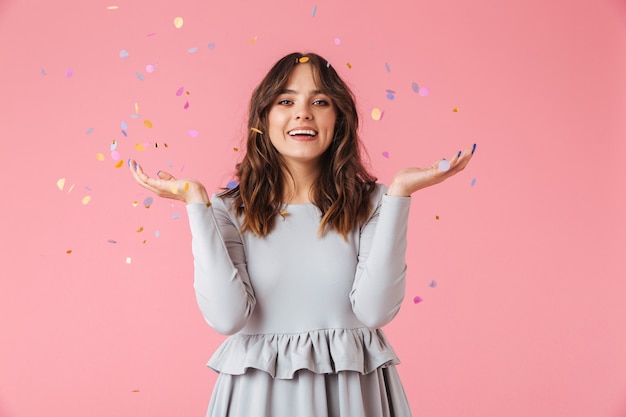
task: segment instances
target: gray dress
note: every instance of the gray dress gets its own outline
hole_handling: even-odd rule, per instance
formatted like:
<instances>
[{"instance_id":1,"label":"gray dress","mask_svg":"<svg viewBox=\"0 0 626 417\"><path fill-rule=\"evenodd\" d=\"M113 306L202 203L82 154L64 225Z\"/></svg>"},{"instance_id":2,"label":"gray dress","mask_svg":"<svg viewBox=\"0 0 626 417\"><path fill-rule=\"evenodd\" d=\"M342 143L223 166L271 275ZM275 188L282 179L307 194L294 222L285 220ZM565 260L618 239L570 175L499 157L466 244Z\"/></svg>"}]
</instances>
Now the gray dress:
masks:
<instances>
[{"instance_id":1,"label":"gray dress","mask_svg":"<svg viewBox=\"0 0 626 417\"><path fill-rule=\"evenodd\" d=\"M386 196L384 186L378 185L372 196L372 213L368 221L349 235L347 240L332 231L322 237L318 235L320 212L313 204L287 205L283 215L277 217L274 230L266 237L240 232L241 219L231 210L231 201L212 196L210 208L203 204L187 204L192 237L194 261L194 285L198 304L207 323L220 333L230 335L213 355L207 365L219 373L208 410L207 417L410 417L410 409L395 366L400 362L380 328L392 320L397 313L404 297L406 268L405 261L407 224L410 199Z\"/></svg>"}]
</instances>

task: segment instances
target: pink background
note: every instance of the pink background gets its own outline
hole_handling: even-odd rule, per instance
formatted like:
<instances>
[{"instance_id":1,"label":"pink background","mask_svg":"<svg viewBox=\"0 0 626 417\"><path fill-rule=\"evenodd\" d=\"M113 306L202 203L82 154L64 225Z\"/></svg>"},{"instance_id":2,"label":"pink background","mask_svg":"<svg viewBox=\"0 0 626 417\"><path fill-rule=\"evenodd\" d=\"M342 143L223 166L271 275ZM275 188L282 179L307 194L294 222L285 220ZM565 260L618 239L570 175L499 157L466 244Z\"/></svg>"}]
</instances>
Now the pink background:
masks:
<instances>
[{"instance_id":1,"label":"pink background","mask_svg":"<svg viewBox=\"0 0 626 417\"><path fill-rule=\"evenodd\" d=\"M378 178L387 184L395 171L409 165L424 166L475 142L479 145L472 164L454 180L414 195L410 223L408 292L402 311L386 331L403 362L399 367L415 416L626 417L626 282L623 264L626 253L626 180L622 162L626 153L626 10L623 2L605 0L343 1L320 0L216 1L1 0L0 5L0 76L2 159L0 321L0 417L203 416L215 376L204 364L222 339L205 324L194 302L189 232L183 205L156 199L149 209L143 205L149 194L134 183L125 167L115 169L116 159L137 158L151 174L163 168L179 176L198 177L211 189L226 185L239 155L249 92L275 60L292 50L315 51L327 57L355 90L362 115L362 134ZM372 120L371 108L384 110L382 120ZM183 16L184 25L177 29L173 21Z\"/></svg>"}]
</instances>

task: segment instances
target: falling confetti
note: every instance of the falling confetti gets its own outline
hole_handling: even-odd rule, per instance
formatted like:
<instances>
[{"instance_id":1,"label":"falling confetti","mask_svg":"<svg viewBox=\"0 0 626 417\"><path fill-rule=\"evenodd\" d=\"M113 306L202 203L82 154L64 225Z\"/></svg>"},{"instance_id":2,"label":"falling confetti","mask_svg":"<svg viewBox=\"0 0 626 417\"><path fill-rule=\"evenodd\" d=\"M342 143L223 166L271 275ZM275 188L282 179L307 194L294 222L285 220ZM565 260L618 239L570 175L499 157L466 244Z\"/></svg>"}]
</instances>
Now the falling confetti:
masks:
<instances>
[{"instance_id":1,"label":"falling confetti","mask_svg":"<svg viewBox=\"0 0 626 417\"><path fill-rule=\"evenodd\" d=\"M214 42L210 42L208 45L208 49L211 50L215 49L215 44Z\"/></svg>"},{"instance_id":2,"label":"falling confetti","mask_svg":"<svg viewBox=\"0 0 626 417\"><path fill-rule=\"evenodd\" d=\"M119 6L113 5L109 6L108 5L106 9L109 10L115 10L119 9Z\"/></svg>"},{"instance_id":3,"label":"falling confetti","mask_svg":"<svg viewBox=\"0 0 626 417\"><path fill-rule=\"evenodd\" d=\"M144 120L144 125L148 128L152 128L153 126L152 122L149 120Z\"/></svg>"},{"instance_id":4,"label":"falling confetti","mask_svg":"<svg viewBox=\"0 0 626 417\"><path fill-rule=\"evenodd\" d=\"M178 96L182 95L184 91L184 87L180 87L176 92L176 96Z\"/></svg>"},{"instance_id":5,"label":"falling confetti","mask_svg":"<svg viewBox=\"0 0 626 417\"><path fill-rule=\"evenodd\" d=\"M142 227L141 225L136 231L137 233L141 233L144 229L143 225Z\"/></svg>"},{"instance_id":6,"label":"falling confetti","mask_svg":"<svg viewBox=\"0 0 626 417\"><path fill-rule=\"evenodd\" d=\"M176 195L178 194L178 189L176 185L175 184L171 184L170 189L171 192Z\"/></svg>"},{"instance_id":7,"label":"falling confetti","mask_svg":"<svg viewBox=\"0 0 626 417\"><path fill-rule=\"evenodd\" d=\"M458 112L459 111L459 107L454 107L452 111L454 112Z\"/></svg>"},{"instance_id":8,"label":"falling confetti","mask_svg":"<svg viewBox=\"0 0 626 417\"><path fill-rule=\"evenodd\" d=\"M158 238L160 237L160 231L157 229L155 232L155 237Z\"/></svg>"},{"instance_id":9,"label":"falling confetti","mask_svg":"<svg viewBox=\"0 0 626 417\"><path fill-rule=\"evenodd\" d=\"M238 181L234 180L231 180L231 181L227 183L226 188L229 189L233 189L238 186Z\"/></svg>"},{"instance_id":10,"label":"falling confetti","mask_svg":"<svg viewBox=\"0 0 626 417\"><path fill-rule=\"evenodd\" d=\"M198 49L197 47L192 47L186 50L188 51L186 52L191 53L195 53L199 50Z\"/></svg>"},{"instance_id":11,"label":"falling confetti","mask_svg":"<svg viewBox=\"0 0 626 417\"><path fill-rule=\"evenodd\" d=\"M145 77L144 76L144 75L138 72L135 73L135 74L137 78L141 81L143 81Z\"/></svg>"},{"instance_id":12,"label":"falling confetti","mask_svg":"<svg viewBox=\"0 0 626 417\"><path fill-rule=\"evenodd\" d=\"M312 17L315 17L317 9L317 7L318 6L314 5L311 13Z\"/></svg>"},{"instance_id":13,"label":"falling confetti","mask_svg":"<svg viewBox=\"0 0 626 417\"><path fill-rule=\"evenodd\" d=\"M145 146L143 144L139 143L137 143L135 147L136 147L137 150L142 151L146 150Z\"/></svg>"},{"instance_id":14,"label":"falling confetti","mask_svg":"<svg viewBox=\"0 0 626 417\"><path fill-rule=\"evenodd\" d=\"M471 186L474 186L476 183L476 178L473 178L471 181Z\"/></svg>"},{"instance_id":15,"label":"falling confetti","mask_svg":"<svg viewBox=\"0 0 626 417\"><path fill-rule=\"evenodd\" d=\"M184 105L183 106L183 107L185 110L189 108L189 103L187 100Z\"/></svg>"},{"instance_id":16,"label":"falling confetti","mask_svg":"<svg viewBox=\"0 0 626 417\"><path fill-rule=\"evenodd\" d=\"M108 239L107 241L108 243L117 244L117 241L112 239Z\"/></svg>"},{"instance_id":17,"label":"falling confetti","mask_svg":"<svg viewBox=\"0 0 626 417\"><path fill-rule=\"evenodd\" d=\"M144 199L143 204L145 208L150 208L153 202L153 197L149 196Z\"/></svg>"},{"instance_id":18,"label":"falling confetti","mask_svg":"<svg viewBox=\"0 0 626 417\"><path fill-rule=\"evenodd\" d=\"M411 86L412 90L416 93L420 92L419 91L419 87L417 83L415 82L413 82Z\"/></svg>"},{"instance_id":19,"label":"falling confetti","mask_svg":"<svg viewBox=\"0 0 626 417\"><path fill-rule=\"evenodd\" d=\"M121 156L119 152L120 151L115 150L113 151L112 151L110 155L113 160L116 161L120 160Z\"/></svg>"},{"instance_id":20,"label":"falling confetti","mask_svg":"<svg viewBox=\"0 0 626 417\"><path fill-rule=\"evenodd\" d=\"M386 90L386 98L390 100L394 100L395 98L395 91L393 90Z\"/></svg>"},{"instance_id":21,"label":"falling confetti","mask_svg":"<svg viewBox=\"0 0 626 417\"><path fill-rule=\"evenodd\" d=\"M184 186L184 191L187 192L189 191L190 185L187 181Z\"/></svg>"},{"instance_id":22,"label":"falling confetti","mask_svg":"<svg viewBox=\"0 0 626 417\"><path fill-rule=\"evenodd\" d=\"M430 93L430 91L428 87L421 87L419 90L419 95L422 96L428 96Z\"/></svg>"},{"instance_id":23,"label":"falling confetti","mask_svg":"<svg viewBox=\"0 0 626 417\"><path fill-rule=\"evenodd\" d=\"M417 304L423 301L423 299L419 296L415 296L413 300L414 303Z\"/></svg>"},{"instance_id":24,"label":"falling confetti","mask_svg":"<svg viewBox=\"0 0 626 417\"><path fill-rule=\"evenodd\" d=\"M309 61L310 59L309 57L305 56L301 57L298 60L299 63L305 63Z\"/></svg>"},{"instance_id":25,"label":"falling confetti","mask_svg":"<svg viewBox=\"0 0 626 417\"><path fill-rule=\"evenodd\" d=\"M198 137L199 133L197 130L192 129L187 132L187 134L191 137Z\"/></svg>"},{"instance_id":26,"label":"falling confetti","mask_svg":"<svg viewBox=\"0 0 626 417\"><path fill-rule=\"evenodd\" d=\"M127 59L129 56L129 52L125 49L121 49L119 53L119 57L122 59Z\"/></svg>"},{"instance_id":27,"label":"falling confetti","mask_svg":"<svg viewBox=\"0 0 626 417\"><path fill-rule=\"evenodd\" d=\"M140 390L139 389L135 389L130 392L132 392L137 393L135 392L140 392Z\"/></svg>"},{"instance_id":28,"label":"falling confetti","mask_svg":"<svg viewBox=\"0 0 626 417\"><path fill-rule=\"evenodd\" d=\"M71 248L70 250L66 250L66 254L71 254L72 252Z\"/></svg>"},{"instance_id":29,"label":"falling confetti","mask_svg":"<svg viewBox=\"0 0 626 417\"><path fill-rule=\"evenodd\" d=\"M182 17L175 17L173 21L175 27L178 29L182 28L184 22Z\"/></svg>"},{"instance_id":30,"label":"falling confetti","mask_svg":"<svg viewBox=\"0 0 626 417\"><path fill-rule=\"evenodd\" d=\"M376 108L373 108L371 112L371 116L373 120L377 121L381 119L383 115L383 113L380 109Z\"/></svg>"},{"instance_id":31,"label":"falling confetti","mask_svg":"<svg viewBox=\"0 0 626 417\"><path fill-rule=\"evenodd\" d=\"M150 64L147 64L145 68L146 72L151 73L154 71L155 68L156 67Z\"/></svg>"},{"instance_id":32,"label":"falling confetti","mask_svg":"<svg viewBox=\"0 0 626 417\"><path fill-rule=\"evenodd\" d=\"M123 160L120 159L114 166L116 168L121 168L123 165Z\"/></svg>"},{"instance_id":33,"label":"falling confetti","mask_svg":"<svg viewBox=\"0 0 626 417\"><path fill-rule=\"evenodd\" d=\"M139 114L139 107L137 102L134 103L135 114Z\"/></svg>"},{"instance_id":34,"label":"falling confetti","mask_svg":"<svg viewBox=\"0 0 626 417\"><path fill-rule=\"evenodd\" d=\"M96 159L99 161L104 161L105 158L103 154L101 153L97 153L96 155Z\"/></svg>"},{"instance_id":35,"label":"falling confetti","mask_svg":"<svg viewBox=\"0 0 626 417\"><path fill-rule=\"evenodd\" d=\"M437 214L435 217L436 220L439 220L440 218L439 214L438 216Z\"/></svg>"},{"instance_id":36,"label":"falling confetti","mask_svg":"<svg viewBox=\"0 0 626 417\"><path fill-rule=\"evenodd\" d=\"M95 129L91 127L87 129L86 133L87 135L91 134L94 130Z\"/></svg>"},{"instance_id":37,"label":"falling confetti","mask_svg":"<svg viewBox=\"0 0 626 417\"><path fill-rule=\"evenodd\" d=\"M429 284L429 285L431 288L435 288L437 286L437 282L434 280L432 280Z\"/></svg>"},{"instance_id":38,"label":"falling confetti","mask_svg":"<svg viewBox=\"0 0 626 417\"><path fill-rule=\"evenodd\" d=\"M179 219L181 216L182 215L178 212L174 212L173 214L172 212L171 218L174 219Z\"/></svg>"},{"instance_id":39,"label":"falling confetti","mask_svg":"<svg viewBox=\"0 0 626 417\"><path fill-rule=\"evenodd\" d=\"M389 65L386 61L385 63L385 67L387 72L391 72L391 70Z\"/></svg>"},{"instance_id":40,"label":"falling confetti","mask_svg":"<svg viewBox=\"0 0 626 417\"><path fill-rule=\"evenodd\" d=\"M255 132L262 135L264 133L260 130L256 128L252 127L251 127L251 131Z\"/></svg>"},{"instance_id":41,"label":"falling confetti","mask_svg":"<svg viewBox=\"0 0 626 417\"><path fill-rule=\"evenodd\" d=\"M254 38L249 41L249 44L254 44L257 40L257 36L254 37Z\"/></svg>"},{"instance_id":42,"label":"falling confetti","mask_svg":"<svg viewBox=\"0 0 626 417\"><path fill-rule=\"evenodd\" d=\"M87 205L90 201L91 200L91 196L85 196L84 198L83 196L82 203L83 205Z\"/></svg>"},{"instance_id":43,"label":"falling confetti","mask_svg":"<svg viewBox=\"0 0 626 417\"><path fill-rule=\"evenodd\" d=\"M450 162L444 159L438 162L438 169L443 172L445 172L449 170L450 168Z\"/></svg>"},{"instance_id":44,"label":"falling confetti","mask_svg":"<svg viewBox=\"0 0 626 417\"><path fill-rule=\"evenodd\" d=\"M350 68L351 70L352 66L349 62L346 64L349 70Z\"/></svg>"},{"instance_id":45,"label":"falling confetti","mask_svg":"<svg viewBox=\"0 0 626 417\"><path fill-rule=\"evenodd\" d=\"M73 76L73 70L71 68L67 68L65 74L67 78L69 78Z\"/></svg>"},{"instance_id":46,"label":"falling confetti","mask_svg":"<svg viewBox=\"0 0 626 417\"><path fill-rule=\"evenodd\" d=\"M46 76L47 75L45 69L41 68L40 71L40 73L44 76Z\"/></svg>"},{"instance_id":47,"label":"falling confetti","mask_svg":"<svg viewBox=\"0 0 626 417\"><path fill-rule=\"evenodd\" d=\"M335 38L334 40L334 44L337 46L339 46L341 44L341 40L339 38Z\"/></svg>"},{"instance_id":48,"label":"falling confetti","mask_svg":"<svg viewBox=\"0 0 626 417\"><path fill-rule=\"evenodd\" d=\"M56 184L59 189L59 190L63 191L64 186L66 181L65 178L62 178L58 180Z\"/></svg>"},{"instance_id":49,"label":"falling confetti","mask_svg":"<svg viewBox=\"0 0 626 417\"><path fill-rule=\"evenodd\" d=\"M129 257L126 258L126 263L129 264L131 263L131 258Z\"/></svg>"}]
</instances>

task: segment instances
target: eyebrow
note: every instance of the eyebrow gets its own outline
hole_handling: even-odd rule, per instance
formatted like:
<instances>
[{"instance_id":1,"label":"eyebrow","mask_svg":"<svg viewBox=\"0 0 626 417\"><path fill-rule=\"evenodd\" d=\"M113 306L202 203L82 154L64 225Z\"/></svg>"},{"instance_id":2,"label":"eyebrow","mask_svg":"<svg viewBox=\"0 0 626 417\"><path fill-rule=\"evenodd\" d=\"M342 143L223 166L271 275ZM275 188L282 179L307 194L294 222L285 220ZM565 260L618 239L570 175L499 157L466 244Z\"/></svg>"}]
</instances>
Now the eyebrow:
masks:
<instances>
[{"instance_id":1,"label":"eyebrow","mask_svg":"<svg viewBox=\"0 0 626 417\"><path fill-rule=\"evenodd\" d=\"M299 93L295 90L287 89L283 89L278 93L281 94L297 94ZM322 90L316 89L318 90L314 90L310 91L310 94L313 95L321 94L325 94Z\"/></svg>"}]
</instances>

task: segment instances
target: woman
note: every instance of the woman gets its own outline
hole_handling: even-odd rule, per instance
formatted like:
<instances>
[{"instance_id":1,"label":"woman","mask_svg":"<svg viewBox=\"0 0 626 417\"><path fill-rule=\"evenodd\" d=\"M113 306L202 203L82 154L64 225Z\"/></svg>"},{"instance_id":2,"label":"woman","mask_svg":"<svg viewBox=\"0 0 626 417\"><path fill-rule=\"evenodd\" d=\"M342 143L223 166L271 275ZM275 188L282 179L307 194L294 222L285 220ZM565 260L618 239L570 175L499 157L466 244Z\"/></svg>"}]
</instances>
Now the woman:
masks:
<instances>
[{"instance_id":1,"label":"woman","mask_svg":"<svg viewBox=\"0 0 626 417\"><path fill-rule=\"evenodd\" d=\"M410 416L409 406L395 367L399 361L380 328L394 319L404 298L406 233L411 193L440 182L464 169L476 146L461 151L443 166L440 161L425 169L410 168L399 171L388 188L377 183L361 161L357 111L351 91L327 62L316 54L291 53L277 62L254 91L250 103L246 154L237 167L238 187L211 196L196 179L177 179L164 171L151 179L133 160L128 163L137 182L161 197L185 201L190 222L194 260L194 285L198 303L207 322L218 332L230 335L207 364L219 373L207 415L211 417L290 416L338 416L397 417Z\"/></svg>"}]
</instances>

